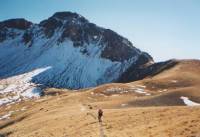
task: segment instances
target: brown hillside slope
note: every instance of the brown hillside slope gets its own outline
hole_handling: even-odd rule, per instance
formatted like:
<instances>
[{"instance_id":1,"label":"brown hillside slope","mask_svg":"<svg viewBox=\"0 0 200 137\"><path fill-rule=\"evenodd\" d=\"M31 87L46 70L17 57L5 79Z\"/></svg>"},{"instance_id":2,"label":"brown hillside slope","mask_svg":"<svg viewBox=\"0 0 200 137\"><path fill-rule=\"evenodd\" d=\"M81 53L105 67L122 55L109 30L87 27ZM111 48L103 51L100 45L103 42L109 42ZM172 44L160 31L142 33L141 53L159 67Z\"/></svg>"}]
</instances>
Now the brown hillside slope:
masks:
<instances>
[{"instance_id":1,"label":"brown hillside slope","mask_svg":"<svg viewBox=\"0 0 200 137\"><path fill-rule=\"evenodd\" d=\"M82 90L79 92L75 92L63 89L64 90L54 89L48 89L45 91L46 95L38 100L26 101L10 106L2 106L0 110L0 116L4 115L11 111L14 111L9 119L4 120L0 120L0 136L19 137L96 137L100 136L115 137L196 137L200 136L200 107L198 106L190 107L185 105L183 101L180 97L187 97L191 100L197 103L200 103L200 61L194 60L183 60L172 68L164 71L153 77L135 82L124 84L109 84L89 89ZM96 114L98 108L103 108L104 111L103 124L97 122Z\"/></svg>"}]
</instances>

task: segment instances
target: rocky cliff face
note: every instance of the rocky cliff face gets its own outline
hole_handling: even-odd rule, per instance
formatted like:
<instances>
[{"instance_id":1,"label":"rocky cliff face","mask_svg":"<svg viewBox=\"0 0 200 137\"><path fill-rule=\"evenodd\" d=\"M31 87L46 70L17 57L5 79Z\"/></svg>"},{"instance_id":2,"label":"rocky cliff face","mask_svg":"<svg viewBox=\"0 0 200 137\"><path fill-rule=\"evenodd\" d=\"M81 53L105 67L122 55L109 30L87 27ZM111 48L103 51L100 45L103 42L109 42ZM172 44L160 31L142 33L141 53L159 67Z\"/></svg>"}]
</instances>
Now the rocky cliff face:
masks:
<instances>
[{"instance_id":1,"label":"rocky cliff face","mask_svg":"<svg viewBox=\"0 0 200 137\"><path fill-rule=\"evenodd\" d=\"M137 68L153 61L152 57L148 54L134 47L130 41L111 30L100 27L90 22L82 16L78 14L69 12L58 12L51 17L43 21L38 24L34 24L24 19L13 19L1 22L0 23L0 77L5 80L11 77L21 76L23 78L27 76L31 78L28 82L45 86L52 87L77 89L95 86L105 83L114 82L118 80L130 67Z\"/></svg>"}]
</instances>

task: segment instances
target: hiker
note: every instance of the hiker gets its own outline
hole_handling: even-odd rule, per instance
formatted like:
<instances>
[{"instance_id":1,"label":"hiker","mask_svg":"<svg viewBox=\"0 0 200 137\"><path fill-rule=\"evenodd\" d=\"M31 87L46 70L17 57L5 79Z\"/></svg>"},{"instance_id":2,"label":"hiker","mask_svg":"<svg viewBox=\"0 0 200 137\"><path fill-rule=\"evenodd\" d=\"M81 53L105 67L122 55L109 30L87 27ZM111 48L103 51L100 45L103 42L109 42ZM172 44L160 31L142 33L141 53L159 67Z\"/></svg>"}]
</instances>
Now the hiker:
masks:
<instances>
[{"instance_id":1,"label":"hiker","mask_svg":"<svg viewBox=\"0 0 200 137\"><path fill-rule=\"evenodd\" d=\"M98 111L98 118L99 122L102 122L103 111L104 110L100 109Z\"/></svg>"}]
</instances>

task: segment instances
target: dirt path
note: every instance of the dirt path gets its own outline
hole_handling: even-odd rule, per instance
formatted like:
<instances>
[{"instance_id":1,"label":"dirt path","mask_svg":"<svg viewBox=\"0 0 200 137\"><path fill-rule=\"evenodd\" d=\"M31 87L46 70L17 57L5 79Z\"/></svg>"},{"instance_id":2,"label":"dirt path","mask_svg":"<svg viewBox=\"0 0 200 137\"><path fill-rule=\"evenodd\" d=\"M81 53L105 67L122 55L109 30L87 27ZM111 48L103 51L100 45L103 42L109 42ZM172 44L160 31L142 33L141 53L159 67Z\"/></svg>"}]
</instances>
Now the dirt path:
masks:
<instances>
[{"instance_id":1,"label":"dirt path","mask_svg":"<svg viewBox=\"0 0 200 137\"><path fill-rule=\"evenodd\" d=\"M99 130L99 137L106 137L103 126L103 122L99 122L98 120L97 124L98 122ZM96 120L97 120L97 117L93 114L91 112L87 112L87 116L90 116Z\"/></svg>"},{"instance_id":2,"label":"dirt path","mask_svg":"<svg viewBox=\"0 0 200 137\"><path fill-rule=\"evenodd\" d=\"M106 134L105 136L103 126L102 122L99 122L99 129L100 137L106 137Z\"/></svg>"},{"instance_id":3,"label":"dirt path","mask_svg":"<svg viewBox=\"0 0 200 137\"><path fill-rule=\"evenodd\" d=\"M103 121L101 122L98 121L97 124L98 122L99 130L99 137L106 137L103 126ZM82 110L86 110L87 111L86 115L89 116L91 116L94 120L95 118L95 122L97 120L97 116L91 112L89 112L90 110L83 106L81 106L81 108ZM84 108L85 109L83 109L83 108Z\"/></svg>"}]
</instances>

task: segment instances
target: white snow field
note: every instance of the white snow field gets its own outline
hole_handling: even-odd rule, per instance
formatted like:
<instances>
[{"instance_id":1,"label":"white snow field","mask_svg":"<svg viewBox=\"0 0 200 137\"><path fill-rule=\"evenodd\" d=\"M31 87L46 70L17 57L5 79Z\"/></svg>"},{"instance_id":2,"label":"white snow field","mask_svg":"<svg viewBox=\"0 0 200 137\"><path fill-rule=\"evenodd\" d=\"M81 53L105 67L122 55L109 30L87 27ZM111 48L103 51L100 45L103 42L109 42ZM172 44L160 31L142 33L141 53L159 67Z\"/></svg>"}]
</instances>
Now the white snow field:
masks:
<instances>
[{"instance_id":1,"label":"white snow field","mask_svg":"<svg viewBox=\"0 0 200 137\"><path fill-rule=\"evenodd\" d=\"M48 68L43 68L34 70L34 71L23 74L16 76L15 76L0 80L0 84L5 88L1 88L0 91L0 95L4 97L0 99L0 105L7 104L11 104L16 102L20 102L22 98L33 98L38 97L40 96L42 91L40 87L38 87L38 85L31 82L32 78L33 77L46 70L50 68L51 67L46 67Z\"/></svg>"}]
</instances>

